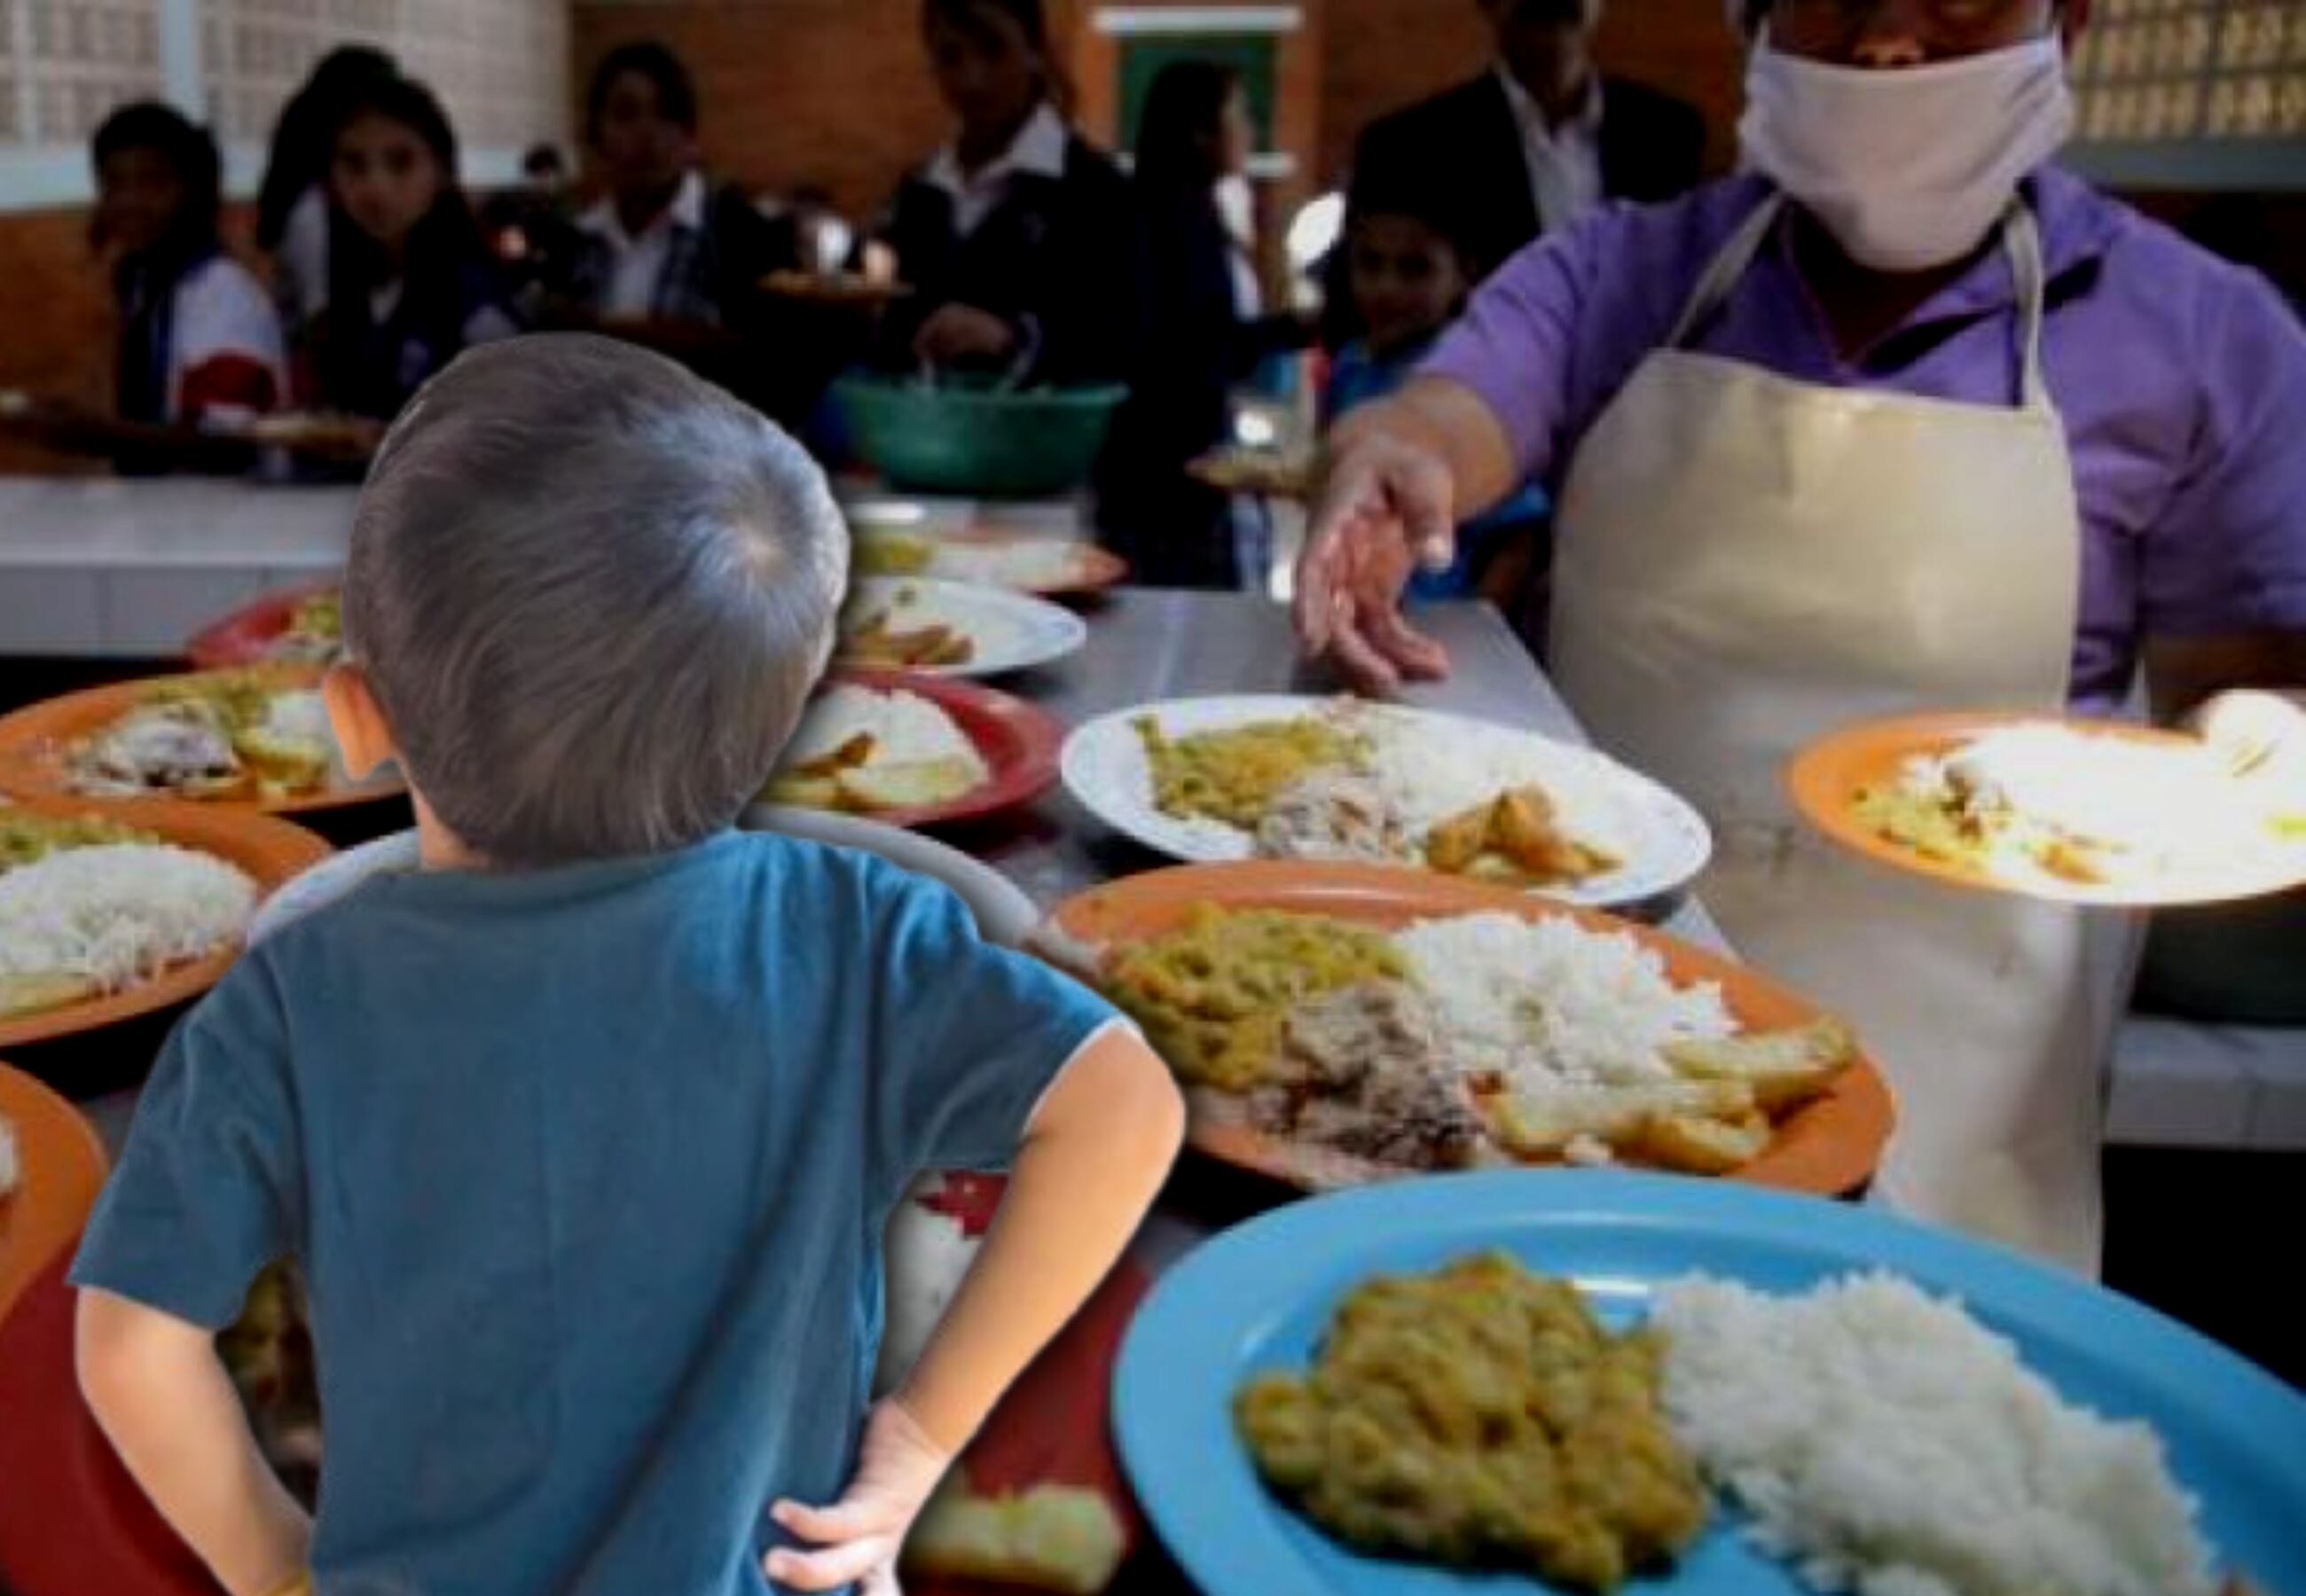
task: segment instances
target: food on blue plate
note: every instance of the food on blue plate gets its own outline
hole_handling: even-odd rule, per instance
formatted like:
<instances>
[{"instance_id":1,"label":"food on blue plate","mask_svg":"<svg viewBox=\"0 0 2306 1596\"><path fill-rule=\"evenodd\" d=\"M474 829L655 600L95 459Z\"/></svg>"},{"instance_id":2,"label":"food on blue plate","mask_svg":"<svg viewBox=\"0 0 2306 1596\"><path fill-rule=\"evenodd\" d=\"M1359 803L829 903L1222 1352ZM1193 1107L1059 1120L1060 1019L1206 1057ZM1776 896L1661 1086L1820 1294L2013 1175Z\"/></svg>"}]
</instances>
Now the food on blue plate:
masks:
<instances>
[{"instance_id":1,"label":"food on blue plate","mask_svg":"<svg viewBox=\"0 0 2306 1596\"><path fill-rule=\"evenodd\" d=\"M1934 1297L1896 1276L1875 1274L1830 1281L1804 1294L1774 1297L1734 1282L1698 1277L1670 1284L1660 1293L1649 1325L1665 1344L1663 1400L1677 1433L1710 1481L1745 1513L1747 1536L1819 1591L1904 1596L1991 1596L2036 1592L2064 1596L2210 1596L2219 1589L2211 1549L2196 1525L2196 1504L2174 1479L2159 1436L2146 1423L2113 1421L2071 1403L2020 1361L2016 1348L1948 1298Z\"/></svg>"},{"instance_id":2,"label":"food on blue plate","mask_svg":"<svg viewBox=\"0 0 2306 1596\"><path fill-rule=\"evenodd\" d=\"M1249 1124L1277 1140L1343 1159L1313 1184L1345 1183L1385 1173L1558 1161L1593 1164L1622 1159L1696 1174L1730 1174L1768 1151L1783 1120L1827 1091L1858 1056L1851 1032L1829 1016L1779 1030L1743 1029L1712 982L1676 983L1659 953L1626 931L1592 931L1568 918L1486 913L1433 917L1392 930L1325 915L1202 904L1170 933L1106 948L1051 953L1077 966L1134 1019L1194 1093L1197 1115Z\"/></svg>"},{"instance_id":3,"label":"food on blue plate","mask_svg":"<svg viewBox=\"0 0 2306 1596\"><path fill-rule=\"evenodd\" d=\"M1235 1426L1266 1481L1326 1530L1361 1549L1457 1566L1522 1570L1574 1588L1610 1592L1638 1573L1668 1566L1695 1541L1707 1516L1706 1493L1695 1464L1670 1431L1660 1402L1660 1348L1648 1334L1614 1335L1600 1324L1573 1285L1536 1274L1499 1252L1463 1259L1432 1274L1379 1276L1357 1286L1336 1310L1308 1371L1268 1371L1250 1380L1233 1398Z\"/></svg>"},{"instance_id":4,"label":"food on blue plate","mask_svg":"<svg viewBox=\"0 0 2306 1596\"><path fill-rule=\"evenodd\" d=\"M955 1468L932 1497L906 1541L902 1562L907 1574L927 1577L973 1579L1082 1596L1094 1596L1110 1584L1126 1552L1126 1531L1104 1495L1088 1488L1043 1483L1016 1493L979 1494L963 1469Z\"/></svg>"}]
</instances>

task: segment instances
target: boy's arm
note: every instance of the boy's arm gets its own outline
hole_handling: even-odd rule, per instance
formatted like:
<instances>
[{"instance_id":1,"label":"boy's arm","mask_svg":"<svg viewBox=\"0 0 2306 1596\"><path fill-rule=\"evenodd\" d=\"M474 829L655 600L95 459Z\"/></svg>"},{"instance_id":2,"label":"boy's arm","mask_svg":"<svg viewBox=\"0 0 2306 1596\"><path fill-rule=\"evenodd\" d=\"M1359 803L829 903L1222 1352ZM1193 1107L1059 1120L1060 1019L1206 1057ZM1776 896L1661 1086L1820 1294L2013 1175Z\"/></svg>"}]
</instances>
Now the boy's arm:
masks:
<instances>
[{"instance_id":1,"label":"boy's arm","mask_svg":"<svg viewBox=\"0 0 2306 1596\"><path fill-rule=\"evenodd\" d=\"M840 1503L825 1509L780 1501L772 1515L781 1527L822 1549L807 1553L778 1549L766 1562L770 1578L801 1590L826 1590L886 1570L931 1488L1004 1394L1100 1284L1138 1228L1175 1158L1184 1131L1184 1105L1170 1071L1132 1028L1115 1024L1096 1038L1061 1072L1032 1114L995 1222L939 1327L896 1395L874 1413L855 1478Z\"/></svg>"},{"instance_id":2,"label":"boy's arm","mask_svg":"<svg viewBox=\"0 0 2306 1596\"><path fill-rule=\"evenodd\" d=\"M1004 1392L1102 1282L1140 1224L1177 1156L1185 1127L1183 1102L1169 1069L1132 1028L1115 1025L1089 1045L1055 1081L1030 1122L994 1225L942 1321L895 1397L935 1442L952 1454L964 1447Z\"/></svg>"},{"instance_id":3,"label":"boy's arm","mask_svg":"<svg viewBox=\"0 0 2306 1596\"><path fill-rule=\"evenodd\" d=\"M237 1394L216 1353L211 1332L101 1289L83 1289L80 1296L76 1331L76 1365L84 1398L126 1466L164 1517L232 1596L268 1596L293 1586L306 1566L312 1522L267 1464L249 1430Z\"/></svg>"}]
</instances>

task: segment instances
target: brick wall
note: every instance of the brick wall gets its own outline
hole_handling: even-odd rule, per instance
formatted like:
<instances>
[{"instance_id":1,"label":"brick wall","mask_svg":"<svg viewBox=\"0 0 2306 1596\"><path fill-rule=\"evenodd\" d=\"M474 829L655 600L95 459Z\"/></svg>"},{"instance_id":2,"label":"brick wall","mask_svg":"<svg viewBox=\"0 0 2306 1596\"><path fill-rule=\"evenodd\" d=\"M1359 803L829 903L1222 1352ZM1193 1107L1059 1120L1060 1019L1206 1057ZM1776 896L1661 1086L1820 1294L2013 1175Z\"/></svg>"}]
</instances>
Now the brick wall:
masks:
<instances>
[{"instance_id":1,"label":"brick wall","mask_svg":"<svg viewBox=\"0 0 2306 1596\"><path fill-rule=\"evenodd\" d=\"M687 61L699 81L705 154L717 174L779 192L805 183L824 185L851 214L870 214L889 198L901 176L948 136L948 116L935 93L919 41L918 0L673 0L641 4L609 0L579 0L573 10L574 93L581 98L599 60L618 44L638 38L660 38ZM1061 39L1071 38L1070 9L1060 5L1052 20Z\"/></svg>"},{"instance_id":2,"label":"brick wall","mask_svg":"<svg viewBox=\"0 0 2306 1596\"><path fill-rule=\"evenodd\" d=\"M0 388L17 388L38 393L64 395L94 404L109 403L113 373L114 316L107 286L88 244L86 209L74 208L0 216L0 257L8 264L0 279ZM24 444L0 438L0 471L70 469L75 465Z\"/></svg>"},{"instance_id":3,"label":"brick wall","mask_svg":"<svg viewBox=\"0 0 2306 1596\"><path fill-rule=\"evenodd\" d=\"M682 54L697 73L705 105L704 144L717 170L761 188L823 183L856 213L880 205L904 171L946 136L948 129L918 48L917 0L578 0L573 27L576 93L607 49L633 38L657 37ZM1489 59L1488 34L1474 0L1301 0L1307 24L1282 53L1281 140L1301 160L1307 186L1342 172L1358 130L1371 118L1472 74ZM1719 0L1618 0L1608 13L1601 47L1607 66L1699 102L1714 125L1716 164L1728 162L1738 90L1738 48L1721 19ZM1094 136L1112 134L1112 43L1086 24L1097 0L1061 0L1051 7L1055 46L1081 90L1080 123Z\"/></svg>"}]
</instances>

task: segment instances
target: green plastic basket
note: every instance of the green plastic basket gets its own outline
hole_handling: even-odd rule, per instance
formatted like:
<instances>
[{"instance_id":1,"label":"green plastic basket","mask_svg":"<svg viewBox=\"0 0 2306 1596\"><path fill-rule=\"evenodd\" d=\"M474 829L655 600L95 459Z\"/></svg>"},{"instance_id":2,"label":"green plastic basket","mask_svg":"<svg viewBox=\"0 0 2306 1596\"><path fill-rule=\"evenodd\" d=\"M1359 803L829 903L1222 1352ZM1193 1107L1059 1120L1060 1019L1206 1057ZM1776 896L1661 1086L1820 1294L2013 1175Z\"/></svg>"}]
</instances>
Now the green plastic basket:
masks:
<instances>
[{"instance_id":1,"label":"green plastic basket","mask_svg":"<svg viewBox=\"0 0 2306 1596\"><path fill-rule=\"evenodd\" d=\"M976 497L1021 497L1064 493L1087 482L1126 388L1119 386L1003 390L946 378L933 385L909 379L858 377L843 380L834 389L856 452L897 489Z\"/></svg>"}]
</instances>

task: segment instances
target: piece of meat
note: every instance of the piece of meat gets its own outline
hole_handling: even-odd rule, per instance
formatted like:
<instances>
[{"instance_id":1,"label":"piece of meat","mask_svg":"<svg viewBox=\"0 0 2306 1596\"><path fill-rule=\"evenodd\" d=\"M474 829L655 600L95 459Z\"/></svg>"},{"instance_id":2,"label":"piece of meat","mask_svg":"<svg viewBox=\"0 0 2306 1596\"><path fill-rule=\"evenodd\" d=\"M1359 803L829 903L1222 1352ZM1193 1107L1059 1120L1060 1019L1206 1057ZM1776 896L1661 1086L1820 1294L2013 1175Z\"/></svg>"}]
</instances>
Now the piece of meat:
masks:
<instances>
[{"instance_id":1,"label":"piece of meat","mask_svg":"<svg viewBox=\"0 0 2306 1596\"><path fill-rule=\"evenodd\" d=\"M1416 1169L1459 1169L1473 1163L1483 1141L1484 1124L1441 1041L1441 1028L1425 999L1397 982L1361 983L1310 1001L1289 1013L1268 1083L1252 1105L1252 1114L1262 1128L1387 1165Z\"/></svg>"},{"instance_id":2,"label":"piece of meat","mask_svg":"<svg viewBox=\"0 0 2306 1596\"><path fill-rule=\"evenodd\" d=\"M1409 853L1403 827L1378 784L1365 777L1322 771L1295 782L1278 794L1257 829L1258 853L1268 858L1295 858L1355 862L1396 863Z\"/></svg>"}]
</instances>

